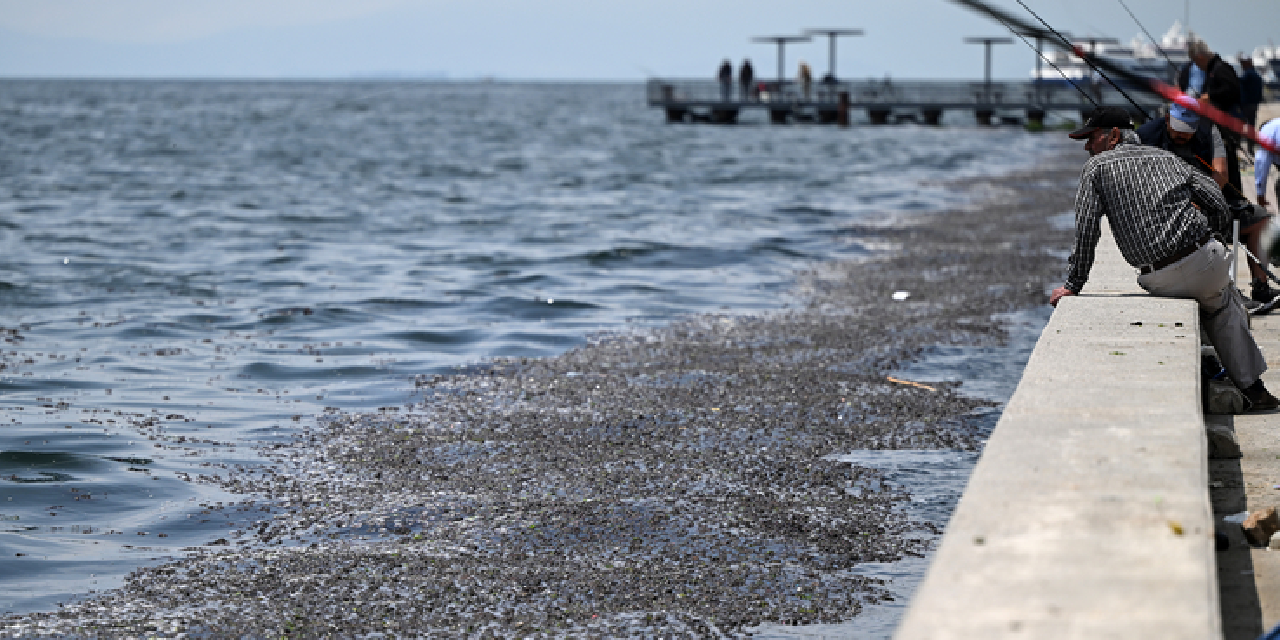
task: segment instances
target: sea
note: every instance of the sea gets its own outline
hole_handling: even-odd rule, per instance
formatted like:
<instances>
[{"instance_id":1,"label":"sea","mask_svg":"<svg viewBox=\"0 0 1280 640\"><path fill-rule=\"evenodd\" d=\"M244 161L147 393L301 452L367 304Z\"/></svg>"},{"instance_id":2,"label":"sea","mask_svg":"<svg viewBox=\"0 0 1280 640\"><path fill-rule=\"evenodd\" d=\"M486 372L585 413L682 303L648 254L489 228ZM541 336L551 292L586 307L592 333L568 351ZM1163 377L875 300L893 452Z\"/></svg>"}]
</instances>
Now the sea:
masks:
<instances>
[{"instance_id":1,"label":"sea","mask_svg":"<svg viewBox=\"0 0 1280 640\"><path fill-rule=\"evenodd\" d=\"M638 84L360 81L65 80L0 79L0 470L0 613L34 612L121 585L126 574L228 534L227 518L204 507L244 499L197 480L213 465L257 465L257 445L286 440L327 408L369 412L414 402L415 376L454 374L494 356L554 357L600 331L642 330L698 313L754 314L790 305L793 275L815 263L864 257L876 249L840 231L853 223L889 224L967 204L974 194L956 184L1026 169L1062 146L1016 127L978 127L962 116L944 126L770 126L763 117L730 127L667 124ZM1010 346L937 350L913 367L917 376L964 380L978 394L1002 402L1011 392L1048 311L1033 309L1010 319ZM914 496L918 516L944 524L974 462L974 453L849 452L849 460L884 468ZM866 568L908 595L927 563L915 560ZM861 637L888 637L907 597L837 631L862 628Z\"/></svg>"}]
</instances>

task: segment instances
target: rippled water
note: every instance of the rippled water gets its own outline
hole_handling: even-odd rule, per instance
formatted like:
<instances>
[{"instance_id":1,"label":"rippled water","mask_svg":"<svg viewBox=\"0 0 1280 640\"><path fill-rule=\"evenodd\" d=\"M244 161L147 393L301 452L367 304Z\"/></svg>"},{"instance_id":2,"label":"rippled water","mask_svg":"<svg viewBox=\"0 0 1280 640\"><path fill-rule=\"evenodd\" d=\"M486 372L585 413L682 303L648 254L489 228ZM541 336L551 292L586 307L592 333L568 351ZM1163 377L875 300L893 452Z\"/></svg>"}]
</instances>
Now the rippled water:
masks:
<instances>
[{"instance_id":1,"label":"rippled water","mask_svg":"<svg viewBox=\"0 0 1280 640\"><path fill-rule=\"evenodd\" d=\"M201 506L241 500L194 481L214 465L253 464L253 445L284 437L327 407L368 411L414 401L413 375L449 372L490 355L553 355L581 342L590 331L665 323L677 315L707 311L748 312L781 307L792 270L819 261L862 255L873 248L836 231L852 221L884 221L958 204L963 196L935 181L1021 168L1043 152L1043 140L1009 128L672 127L645 106L640 85L543 85L304 82L4 81L0 83L0 323L5 339L0 371L0 612L41 609L90 589L111 588L136 566L221 538L256 518L248 505L222 511Z\"/></svg>"}]
</instances>

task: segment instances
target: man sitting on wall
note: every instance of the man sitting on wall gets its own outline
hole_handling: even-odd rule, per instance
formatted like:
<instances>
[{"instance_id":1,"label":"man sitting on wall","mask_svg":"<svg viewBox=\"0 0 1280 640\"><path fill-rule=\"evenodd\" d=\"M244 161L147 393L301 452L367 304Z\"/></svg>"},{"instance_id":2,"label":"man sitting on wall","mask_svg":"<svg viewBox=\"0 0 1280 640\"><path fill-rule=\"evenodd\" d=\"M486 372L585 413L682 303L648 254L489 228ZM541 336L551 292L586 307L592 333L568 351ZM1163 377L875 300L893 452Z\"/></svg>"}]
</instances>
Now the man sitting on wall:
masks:
<instances>
[{"instance_id":1,"label":"man sitting on wall","mask_svg":"<svg viewBox=\"0 0 1280 640\"><path fill-rule=\"evenodd\" d=\"M1083 289L1091 270L1104 216L1108 218L1117 245L1126 262L1139 270L1138 285L1156 296L1196 299L1204 328L1232 382L1242 391L1252 411L1277 409L1280 403L1265 387L1260 377L1268 367L1250 332L1247 313L1230 279L1231 255L1214 235L1229 227L1232 216L1218 186L1207 175L1195 170L1170 152L1141 144L1125 110L1113 107L1096 108L1082 128L1069 134L1074 139L1084 139L1091 158L1085 163L1076 200L1076 238L1065 285L1053 291L1049 302L1056 306L1063 297L1076 295Z\"/></svg>"},{"instance_id":2,"label":"man sitting on wall","mask_svg":"<svg viewBox=\"0 0 1280 640\"><path fill-rule=\"evenodd\" d=\"M1170 108L1168 116L1154 119L1138 128L1137 133L1143 143L1169 151L1197 170L1211 177L1222 189L1234 217L1240 220L1240 236L1254 256L1259 255L1261 236L1270 217L1265 209L1253 207L1228 181L1228 164L1226 148L1219 130L1210 121L1175 103ZM1258 303L1265 304L1280 294L1268 284L1264 266L1250 258L1248 263L1252 279L1250 297Z\"/></svg>"}]
</instances>

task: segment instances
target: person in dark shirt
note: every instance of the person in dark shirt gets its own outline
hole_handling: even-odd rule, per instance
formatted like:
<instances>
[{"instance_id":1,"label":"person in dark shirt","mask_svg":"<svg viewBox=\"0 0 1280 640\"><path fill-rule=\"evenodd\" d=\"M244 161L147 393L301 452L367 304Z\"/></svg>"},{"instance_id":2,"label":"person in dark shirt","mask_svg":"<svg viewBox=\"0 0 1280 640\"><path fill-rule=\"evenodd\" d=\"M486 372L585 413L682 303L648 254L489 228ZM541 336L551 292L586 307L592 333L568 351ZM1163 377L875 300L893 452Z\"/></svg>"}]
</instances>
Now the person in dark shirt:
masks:
<instances>
[{"instance_id":1,"label":"person in dark shirt","mask_svg":"<svg viewBox=\"0 0 1280 640\"><path fill-rule=\"evenodd\" d=\"M754 69L749 59L744 59L739 71L739 81L741 93L741 99L744 101L750 101L754 95Z\"/></svg>"},{"instance_id":2,"label":"person in dark shirt","mask_svg":"<svg viewBox=\"0 0 1280 640\"><path fill-rule=\"evenodd\" d=\"M726 58L720 66L717 74L718 80L721 86L721 99L726 102L731 99L733 72L732 63Z\"/></svg>"},{"instance_id":3,"label":"person in dark shirt","mask_svg":"<svg viewBox=\"0 0 1280 640\"><path fill-rule=\"evenodd\" d=\"M1277 409L1280 403L1265 387L1260 377L1268 366L1250 331L1247 314L1230 279L1231 255L1214 235L1230 225L1231 213L1219 187L1209 178L1169 152L1142 144L1124 108L1102 107L1095 110L1081 129L1071 132L1070 138L1087 140L1085 148L1091 156L1084 166L1076 199L1076 237L1065 284L1052 292L1049 303L1056 306L1065 298L1079 294L1087 282L1101 234L1101 219L1106 217L1124 261L1139 270L1138 285L1153 295L1197 300L1203 326L1232 382L1242 391L1252 411Z\"/></svg>"},{"instance_id":4,"label":"person in dark shirt","mask_svg":"<svg viewBox=\"0 0 1280 640\"><path fill-rule=\"evenodd\" d=\"M1258 108L1263 99L1263 80L1261 76L1255 69L1253 59L1241 55L1240 60L1242 71L1239 78L1240 88L1240 102L1241 118L1248 126L1250 130L1256 129ZM1254 142L1249 138L1248 143L1249 154L1254 154Z\"/></svg>"},{"instance_id":5,"label":"person in dark shirt","mask_svg":"<svg viewBox=\"0 0 1280 640\"><path fill-rule=\"evenodd\" d=\"M1157 147L1173 153L1193 167L1211 177L1221 187L1227 180L1227 163L1224 143L1220 133L1212 122L1177 104L1172 104L1168 115L1150 120L1136 130L1143 144Z\"/></svg>"},{"instance_id":6,"label":"person in dark shirt","mask_svg":"<svg viewBox=\"0 0 1280 640\"><path fill-rule=\"evenodd\" d=\"M1241 92L1239 80L1233 68L1218 55L1211 51L1203 40L1189 39L1187 46L1188 54L1191 60L1180 72L1178 78L1178 87L1192 97L1202 101L1206 100L1214 107L1232 116L1239 117ZM1227 151L1228 183L1234 188L1227 190L1230 199L1242 198L1243 189L1240 174L1238 152L1240 144L1239 137L1228 129L1218 126Z\"/></svg>"}]
</instances>

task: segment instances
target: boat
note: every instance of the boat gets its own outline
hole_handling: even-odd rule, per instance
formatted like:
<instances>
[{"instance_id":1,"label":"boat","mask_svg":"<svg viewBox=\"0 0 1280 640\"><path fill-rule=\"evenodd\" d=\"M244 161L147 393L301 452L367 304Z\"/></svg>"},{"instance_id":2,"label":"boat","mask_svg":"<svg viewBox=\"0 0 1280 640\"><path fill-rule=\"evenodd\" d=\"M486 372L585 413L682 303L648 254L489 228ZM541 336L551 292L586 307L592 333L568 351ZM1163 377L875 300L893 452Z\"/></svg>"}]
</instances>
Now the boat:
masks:
<instances>
[{"instance_id":1,"label":"boat","mask_svg":"<svg viewBox=\"0 0 1280 640\"><path fill-rule=\"evenodd\" d=\"M1072 41L1073 45L1107 59L1137 74L1147 77L1155 77L1170 83L1175 79L1178 70L1189 61L1186 50L1188 36L1180 22L1175 21L1173 25L1163 36L1158 46L1139 33L1126 47L1112 38L1077 38ZM1045 65L1040 65L1030 73L1034 82L1047 86L1061 86L1073 83L1082 88L1089 88L1102 81L1082 59L1070 52L1062 50L1044 51Z\"/></svg>"}]
</instances>

